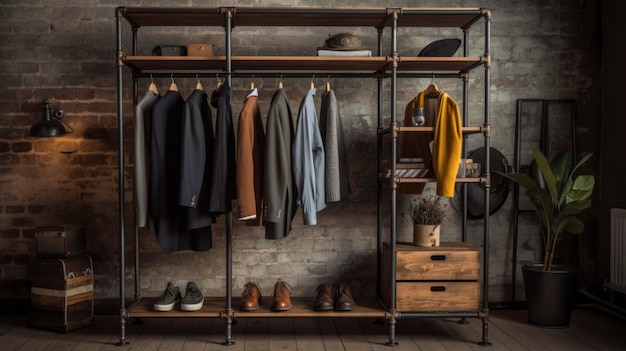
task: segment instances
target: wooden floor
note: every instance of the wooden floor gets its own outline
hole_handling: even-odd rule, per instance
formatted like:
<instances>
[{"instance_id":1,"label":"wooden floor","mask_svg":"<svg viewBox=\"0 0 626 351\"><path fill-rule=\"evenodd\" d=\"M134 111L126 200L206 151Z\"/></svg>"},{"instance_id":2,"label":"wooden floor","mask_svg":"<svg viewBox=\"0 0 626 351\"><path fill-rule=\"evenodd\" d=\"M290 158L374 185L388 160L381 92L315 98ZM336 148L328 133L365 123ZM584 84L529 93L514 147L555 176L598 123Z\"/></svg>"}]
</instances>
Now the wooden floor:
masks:
<instances>
[{"instance_id":1,"label":"wooden floor","mask_svg":"<svg viewBox=\"0 0 626 351\"><path fill-rule=\"evenodd\" d=\"M232 328L234 345L224 346L219 344L225 340L225 328L223 320L215 318L158 318L144 319L142 325L128 324L126 334L129 344L125 346L115 346L119 339L119 325L116 316L96 316L94 325L65 334L28 328L26 316L0 316L0 350L75 350L79 351L98 350L229 350L302 350L307 351L328 350L332 351L347 350L516 350L626 350L626 322L594 308L579 308L574 311L571 324L567 329L548 329L531 326L526 323L526 312L522 310L491 310L489 329L489 340L493 346L487 347L476 345L481 336L481 325L478 319L469 319L469 324L459 324L456 319L426 319L410 318L399 320L396 331L398 345L392 348L384 345L388 338L388 324L376 324L370 318L241 318Z\"/></svg>"}]
</instances>

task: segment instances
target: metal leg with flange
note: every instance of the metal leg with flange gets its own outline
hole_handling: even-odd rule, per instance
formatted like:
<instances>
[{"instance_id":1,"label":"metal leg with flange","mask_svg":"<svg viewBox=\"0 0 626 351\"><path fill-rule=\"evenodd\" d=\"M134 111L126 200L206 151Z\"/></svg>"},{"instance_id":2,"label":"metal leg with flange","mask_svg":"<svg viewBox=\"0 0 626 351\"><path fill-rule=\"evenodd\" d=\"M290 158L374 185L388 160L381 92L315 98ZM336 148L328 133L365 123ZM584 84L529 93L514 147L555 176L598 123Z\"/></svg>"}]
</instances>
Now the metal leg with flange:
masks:
<instances>
[{"instance_id":1,"label":"metal leg with flange","mask_svg":"<svg viewBox=\"0 0 626 351\"><path fill-rule=\"evenodd\" d=\"M389 339L388 341L384 343L384 345L389 346L394 346L398 345L397 341L395 339L395 334L396 320L397 311L393 311L387 314L387 318L389 321Z\"/></svg>"}]
</instances>

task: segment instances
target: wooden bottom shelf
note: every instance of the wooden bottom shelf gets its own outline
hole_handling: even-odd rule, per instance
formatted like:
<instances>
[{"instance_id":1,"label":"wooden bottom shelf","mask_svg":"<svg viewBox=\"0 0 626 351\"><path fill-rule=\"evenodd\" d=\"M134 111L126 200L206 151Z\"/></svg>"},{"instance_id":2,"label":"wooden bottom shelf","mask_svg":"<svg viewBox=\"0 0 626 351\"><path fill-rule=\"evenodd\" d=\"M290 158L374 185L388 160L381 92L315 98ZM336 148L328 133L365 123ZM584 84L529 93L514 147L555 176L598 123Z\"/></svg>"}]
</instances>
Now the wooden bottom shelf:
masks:
<instances>
[{"instance_id":1,"label":"wooden bottom shelf","mask_svg":"<svg viewBox=\"0 0 626 351\"><path fill-rule=\"evenodd\" d=\"M350 317L360 317L385 318L386 311L375 298L369 298L355 299L356 307L351 311L313 311L312 306L314 301L314 297L294 297L291 299L292 305L292 309L288 311L272 311L271 308L272 297L264 297L262 301L260 308L255 311L239 311L240 298L232 298L232 306L235 317ZM148 298L144 298L135 306L127 311L128 318L157 318L164 317L168 318L175 317L197 317L220 318L225 310L226 300L224 297L205 297L204 307L197 311L182 311L178 305L171 311L166 312L154 311L153 305L157 298L152 297Z\"/></svg>"}]
</instances>

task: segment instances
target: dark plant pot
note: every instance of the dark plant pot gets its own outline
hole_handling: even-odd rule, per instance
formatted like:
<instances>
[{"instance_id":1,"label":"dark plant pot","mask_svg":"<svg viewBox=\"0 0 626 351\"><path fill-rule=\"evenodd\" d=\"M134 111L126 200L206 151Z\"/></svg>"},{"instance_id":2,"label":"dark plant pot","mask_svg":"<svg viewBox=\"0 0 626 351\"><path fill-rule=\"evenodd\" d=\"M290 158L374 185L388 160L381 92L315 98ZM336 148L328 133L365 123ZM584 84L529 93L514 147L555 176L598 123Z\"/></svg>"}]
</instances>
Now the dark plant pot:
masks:
<instances>
[{"instance_id":1,"label":"dark plant pot","mask_svg":"<svg viewBox=\"0 0 626 351\"><path fill-rule=\"evenodd\" d=\"M578 270L560 266L553 266L551 271L543 271L543 264L522 266L522 269L524 282L529 323L533 325L552 328L563 328L569 326L571 311L575 302Z\"/></svg>"}]
</instances>

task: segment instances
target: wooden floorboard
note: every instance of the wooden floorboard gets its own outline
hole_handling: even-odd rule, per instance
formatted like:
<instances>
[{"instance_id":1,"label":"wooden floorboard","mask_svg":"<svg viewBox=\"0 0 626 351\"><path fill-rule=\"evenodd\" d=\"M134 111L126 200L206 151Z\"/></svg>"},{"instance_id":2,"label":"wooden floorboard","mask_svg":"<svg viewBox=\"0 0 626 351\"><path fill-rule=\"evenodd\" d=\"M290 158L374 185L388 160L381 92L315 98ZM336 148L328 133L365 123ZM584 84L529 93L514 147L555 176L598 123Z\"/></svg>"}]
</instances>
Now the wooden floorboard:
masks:
<instances>
[{"instance_id":1,"label":"wooden floorboard","mask_svg":"<svg viewBox=\"0 0 626 351\"><path fill-rule=\"evenodd\" d=\"M515 351L560 350L596 350L601 351L626 350L626 321L594 308L582 308L574 310L570 327L557 329L541 328L527 324L525 310L501 310L491 311L488 327L488 338L492 345L487 348L478 344L482 337L482 322L478 319L470 318L465 325L454 318L403 318L397 321L395 332L396 345L392 348L388 346L390 326L387 321L367 317L363 318L263 318L255 317L237 318L231 328L233 345L223 346L227 329L223 319L216 318L195 317L183 318L155 318L129 319L125 325L125 339L128 345L118 346L120 339L120 324L117 316L96 316L94 325L66 333L61 333L27 327L27 316L0 316L0 351L31 351L35 350L52 351L162 350L173 351L264 351L268 350L313 351L381 351L385 350L404 351L509 350Z\"/></svg>"}]
</instances>

